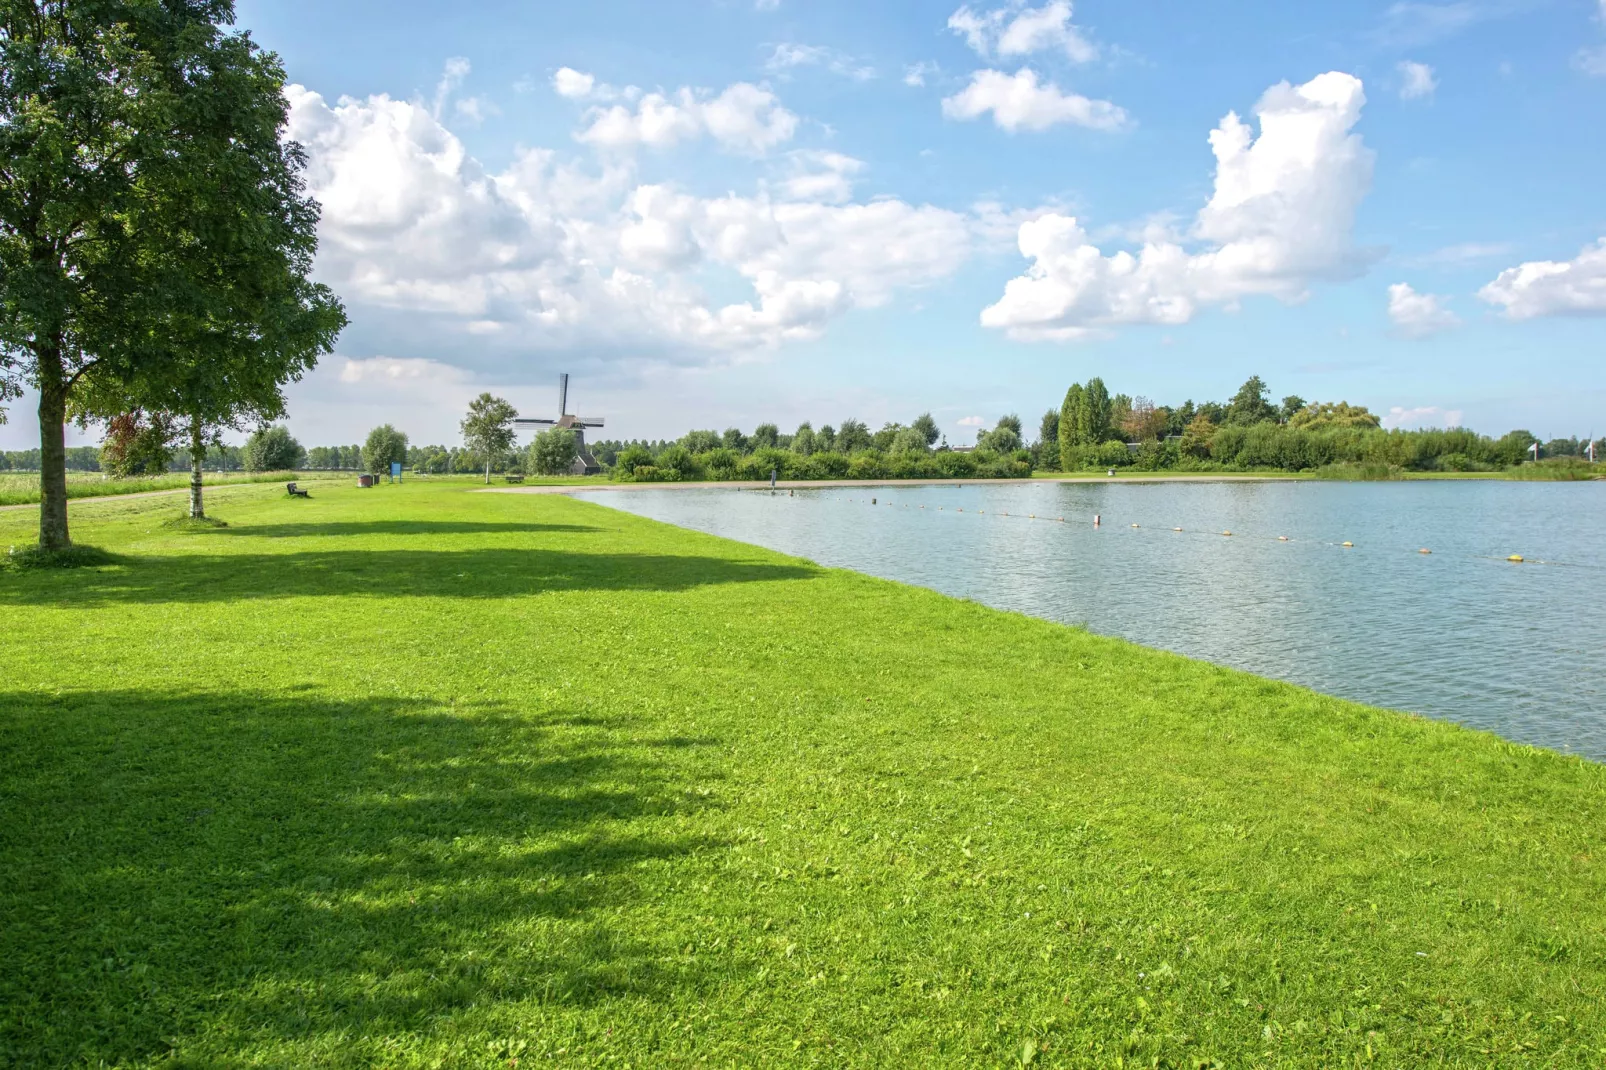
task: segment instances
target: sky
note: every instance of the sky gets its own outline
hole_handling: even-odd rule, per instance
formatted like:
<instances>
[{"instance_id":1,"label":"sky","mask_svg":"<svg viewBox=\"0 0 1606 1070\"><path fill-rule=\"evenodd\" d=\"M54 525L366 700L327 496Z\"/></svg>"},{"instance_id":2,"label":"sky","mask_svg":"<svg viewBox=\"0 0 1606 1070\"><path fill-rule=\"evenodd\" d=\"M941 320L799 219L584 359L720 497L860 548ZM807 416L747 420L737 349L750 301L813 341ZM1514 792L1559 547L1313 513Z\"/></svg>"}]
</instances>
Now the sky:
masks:
<instances>
[{"instance_id":1,"label":"sky","mask_svg":"<svg viewBox=\"0 0 1606 1070\"><path fill-rule=\"evenodd\" d=\"M1366 404L1391 426L1526 427L1545 438L1606 432L1606 0L1310 0L1066 0L966 4L889 0L595 0L582 4L392 0L243 0L237 24L281 57L288 76L289 134L308 150L307 186L323 206L316 274L344 299L351 321L332 354L289 391L291 431L306 445L359 442L371 426L390 421L419 443L453 443L468 399L488 389L530 416L554 416L557 372L571 372L571 411L607 420L607 438L674 438L692 427L905 422L929 410L953 443L1013 412L1032 428L1072 382L1100 375L1111 389L1165 404L1225 398L1254 373L1281 397ZM38 444L28 398L0 431L6 449Z\"/></svg>"}]
</instances>

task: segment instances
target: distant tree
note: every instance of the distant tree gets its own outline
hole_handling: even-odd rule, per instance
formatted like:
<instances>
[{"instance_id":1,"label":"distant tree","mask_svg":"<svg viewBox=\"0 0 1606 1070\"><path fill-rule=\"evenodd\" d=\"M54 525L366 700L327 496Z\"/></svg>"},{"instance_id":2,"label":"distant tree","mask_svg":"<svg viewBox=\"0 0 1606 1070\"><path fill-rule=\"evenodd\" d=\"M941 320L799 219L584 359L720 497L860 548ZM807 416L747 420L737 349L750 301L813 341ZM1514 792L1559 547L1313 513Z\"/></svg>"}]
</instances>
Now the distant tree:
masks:
<instances>
[{"instance_id":1,"label":"distant tree","mask_svg":"<svg viewBox=\"0 0 1606 1070\"><path fill-rule=\"evenodd\" d=\"M1291 395L1283 398L1278 413L1279 421L1285 424L1289 423L1293 416L1305 408L1308 404L1304 399L1296 395Z\"/></svg>"},{"instance_id":2,"label":"distant tree","mask_svg":"<svg viewBox=\"0 0 1606 1070\"><path fill-rule=\"evenodd\" d=\"M1507 433L1493 444L1492 453L1498 462L1508 465L1519 465L1531 457L1529 451L1533 444L1539 441L1530 431L1518 429Z\"/></svg>"},{"instance_id":3,"label":"distant tree","mask_svg":"<svg viewBox=\"0 0 1606 1070\"><path fill-rule=\"evenodd\" d=\"M822 426L815 436L816 446L816 452L836 452L838 447L836 430L828 424Z\"/></svg>"},{"instance_id":4,"label":"distant tree","mask_svg":"<svg viewBox=\"0 0 1606 1070\"><path fill-rule=\"evenodd\" d=\"M728 428L721 437L720 443L723 447L741 453L749 452L749 442L746 436L737 428Z\"/></svg>"},{"instance_id":5,"label":"distant tree","mask_svg":"<svg viewBox=\"0 0 1606 1070\"><path fill-rule=\"evenodd\" d=\"M1381 421L1364 406L1352 406L1345 402L1332 403L1319 403L1304 406L1289 417L1288 426L1293 429L1314 430L1337 428L1378 429Z\"/></svg>"},{"instance_id":6,"label":"distant tree","mask_svg":"<svg viewBox=\"0 0 1606 1070\"><path fill-rule=\"evenodd\" d=\"M517 412L508 401L484 392L471 402L468 413L459 425L466 448L483 462L486 483L490 483L490 474L493 461L511 449L516 439L512 421L517 418Z\"/></svg>"},{"instance_id":7,"label":"distant tree","mask_svg":"<svg viewBox=\"0 0 1606 1070\"><path fill-rule=\"evenodd\" d=\"M817 448L816 436L810 423L804 422L799 426L792 439L792 451L803 456L808 456L815 452Z\"/></svg>"},{"instance_id":8,"label":"distant tree","mask_svg":"<svg viewBox=\"0 0 1606 1070\"><path fill-rule=\"evenodd\" d=\"M1185 455L1198 458L1208 457L1211 445L1217 432L1217 426L1201 411L1190 422L1184 430L1179 445L1181 452Z\"/></svg>"},{"instance_id":9,"label":"distant tree","mask_svg":"<svg viewBox=\"0 0 1606 1070\"><path fill-rule=\"evenodd\" d=\"M1169 410L1166 431L1167 435L1181 435L1183 431L1195 416L1195 406L1192 400L1188 399L1183 405Z\"/></svg>"},{"instance_id":10,"label":"distant tree","mask_svg":"<svg viewBox=\"0 0 1606 1070\"><path fill-rule=\"evenodd\" d=\"M579 454L574 431L566 428L553 427L536 436L528 449L528 467L540 474L549 476L567 474Z\"/></svg>"},{"instance_id":11,"label":"distant tree","mask_svg":"<svg viewBox=\"0 0 1606 1070\"><path fill-rule=\"evenodd\" d=\"M1130 404L1128 412L1121 426L1129 441L1141 442L1155 440L1164 434L1168 420L1167 412L1156 408L1151 400L1139 395Z\"/></svg>"},{"instance_id":12,"label":"distant tree","mask_svg":"<svg viewBox=\"0 0 1606 1070\"><path fill-rule=\"evenodd\" d=\"M1219 427L1226 423L1228 410L1226 405L1214 402L1203 402L1196 408L1195 415L1202 415L1214 425Z\"/></svg>"},{"instance_id":13,"label":"distant tree","mask_svg":"<svg viewBox=\"0 0 1606 1070\"><path fill-rule=\"evenodd\" d=\"M371 430L361 451L362 466L373 476L390 475L392 462L406 464L408 437L387 423Z\"/></svg>"},{"instance_id":14,"label":"distant tree","mask_svg":"<svg viewBox=\"0 0 1606 1070\"><path fill-rule=\"evenodd\" d=\"M939 428L931 414L926 412L915 418L909 426L913 430L917 431L924 437L927 447L935 446L940 436Z\"/></svg>"},{"instance_id":15,"label":"distant tree","mask_svg":"<svg viewBox=\"0 0 1606 1070\"><path fill-rule=\"evenodd\" d=\"M1118 438L1125 440L1127 433L1126 429L1131 416L1133 405L1132 397L1123 393L1115 395L1111 400L1110 438L1114 439Z\"/></svg>"},{"instance_id":16,"label":"distant tree","mask_svg":"<svg viewBox=\"0 0 1606 1070\"><path fill-rule=\"evenodd\" d=\"M1101 443L1109 439L1112 431L1112 401L1102 379L1096 377L1089 380L1085 387L1086 407L1086 421L1085 425L1086 443L1094 445Z\"/></svg>"},{"instance_id":17,"label":"distant tree","mask_svg":"<svg viewBox=\"0 0 1606 1070\"><path fill-rule=\"evenodd\" d=\"M1253 375L1243 384L1228 404L1226 422L1233 425L1251 425L1257 423L1276 420L1278 411L1268 401L1269 389L1258 375Z\"/></svg>"},{"instance_id":18,"label":"distant tree","mask_svg":"<svg viewBox=\"0 0 1606 1070\"><path fill-rule=\"evenodd\" d=\"M991 450L1000 454L1011 454L1022 447L1022 439L1020 431L1020 422L1017 416L1010 415L1001 418L993 429L979 433L977 443L978 448Z\"/></svg>"},{"instance_id":19,"label":"distant tree","mask_svg":"<svg viewBox=\"0 0 1606 1070\"><path fill-rule=\"evenodd\" d=\"M302 464L306 453L284 426L271 426L258 430L250 436L243 450L245 467L251 471L281 471L294 469Z\"/></svg>"},{"instance_id":20,"label":"distant tree","mask_svg":"<svg viewBox=\"0 0 1606 1070\"><path fill-rule=\"evenodd\" d=\"M679 440L679 444L686 448L691 454L702 454L721 447L723 443L721 436L716 432L710 430L704 431L695 430L687 433Z\"/></svg>"},{"instance_id":21,"label":"distant tree","mask_svg":"<svg viewBox=\"0 0 1606 1070\"><path fill-rule=\"evenodd\" d=\"M618 455L615 464L616 471L625 478L632 477L638 467L645 467L652 466L654 461L652 452L645 446L639 443L632 443L624 448Z\"/></svg>"},{"instance_id":22,"label":"distant tree","mask_svg":"<svg viewBox=\"0 0 1606 1070\"><path fill-rule=\"evenodd\" d=\"M873 443L873 439L866 425L855 419L844 420L836 435L836 447L839 452L848 453L870 448Z\"/></svg>"},{"instance_id":23,"label":"distant tree","mask_svg":"<svg viewBox=\"0 0 1606 1070\"><path fill-rule=\"evenodd\" d=\"M1086 401L1085 390L1082 385L1073 383L1068 389L1062 404L1057 430L1059 446L1061 470L1068 471L1074 467L1074 457L1077 450L1085 441Z\"/></svg>"},{"instance_id":24,"label":"distant tree","mask_svg":"<svg viewBox=\"0 0 1606 1070\"><path fill-rule=\"evenodd\" d=\"M924 433L917 429L911 427L899 429L889 444L887 452L898 455L917 454L924 454L929 452L930 446Z\"/></svg>"},{"instance_id":25,"label":"distant tree","mask_svg":"<svg viewBox=\"0 0 1606 1070\"><path fill-rule=\"evenodd\" d=\"M776 448L779 443L780 434L777 426L772 423L761 423L756 427L751 439L752 450L769 449Z\"/></svg>"},{"instance_id":26,"label":"distant tree","mask_svg":"<svg viewBox=\"0 0 1606 1070\"><path fill-rule=\"evenodd\" d=\"M112 418L108 423L107 434L100 448L100 466L102 471L118 479L139 475L166 472L174 452L172 445L176 430L168 417L160 413L148 415L138 409Z\"/></svg>"}]
</instances>

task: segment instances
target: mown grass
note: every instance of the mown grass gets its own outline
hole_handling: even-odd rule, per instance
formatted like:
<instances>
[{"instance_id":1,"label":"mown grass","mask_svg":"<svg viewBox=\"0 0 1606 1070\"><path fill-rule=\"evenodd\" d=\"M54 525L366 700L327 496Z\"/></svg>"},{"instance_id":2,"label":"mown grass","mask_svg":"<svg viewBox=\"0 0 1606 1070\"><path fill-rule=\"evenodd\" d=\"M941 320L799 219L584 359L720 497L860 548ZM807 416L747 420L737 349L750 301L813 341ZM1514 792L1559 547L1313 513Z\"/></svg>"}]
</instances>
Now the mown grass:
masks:
<instances>
[{"instance_id":1,"label":"mown grass","mask_svg":"<svg viewBox=\"0 0 1606 1070\"><path fill-rule=\"evenodd\" d=\"M104 497L189 488L191 477L189 473L166 473L154 476L113 479L96 472L68 472L67 493L69 499ZM293 480L309 480L356 478L352 473L299 475L295 472L206 472L204 478L206 487L256 483L282 483ZM0 472L0 506L38 503L40 499L39 473Z\"/></svg>"},{"instance_id":2,"label":"mown grass","mask_svg":"<svg viewBox=\"0 0 1606 1070\"><path fill-rule=\"evenodd\" d=\"M333 486L302 502L260 487L235 490L217 530L164 529L174 504L157 498L77 507L76 536L118 555L111 567L0 574L0 1065L151 1066L1251 1066L1601 1066L1606 1056L1606 767L770 553L557 497L472 494L462 487L412 483L368 492ZM16 513L0 515L0 542L32 525Z\"/></svg>"}]
</instances>

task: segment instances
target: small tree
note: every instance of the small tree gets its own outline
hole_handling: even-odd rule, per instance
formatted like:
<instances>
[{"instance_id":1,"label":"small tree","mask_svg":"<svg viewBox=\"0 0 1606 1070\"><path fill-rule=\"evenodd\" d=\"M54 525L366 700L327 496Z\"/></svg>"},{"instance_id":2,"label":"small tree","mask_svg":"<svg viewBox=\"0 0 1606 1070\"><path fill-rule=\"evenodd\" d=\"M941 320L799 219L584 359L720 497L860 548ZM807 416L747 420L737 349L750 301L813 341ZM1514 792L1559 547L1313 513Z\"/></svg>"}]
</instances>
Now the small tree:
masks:
<instances>
[{"instance_id":1,"label":"small tree","mask_svg":"<svg viewBox=\"0 0 1606 1070\"><path fill-rule=\"evenodd\" d=\"M460 425L466 448L483 461L485 482L489 484L492 461L512 448L516 436L511 422L517 418L517 412L509 402L485 392L472 401L467 414Z\"/></svg>"},{"instance_id":2,"label":"small tree","mask_svg":"<svg viewBox=\"0 0 1606 1070\"><path fill-rule=\"evenodd\" d=\"M1061 470L1068 471L1075 467L1076 450L1085 443L1086 400L1084 386L1074 383L1068 389L1062 404L1057 429Z\"/></svg>"},{"instance_id":3,"label":"small tree","mask_svg":"<svg viewBox=\"0 0 1606 1070\"><path fill-rule=\"evenodd\" d=\"M792 450L796 453L803 456L811 455L817 448L816 436L810 422L800 424L792 439Z\"/></svg>"},{"instance_id":4,"label":"small tree","mask_svg":"<svg viewBox=\"0 0 1606 1070\"><path fill-rule=\"evenodd\" d=\"M1247 379L1227 405L1227 423L1237 425L1248 425L1277 419L1278 411L1268 402L1269 389L1259 376L1255 375Z\"/></svg>"},{"instance_id":5,"label":"small tree","mask_svg":"<svg viewBox=\"0 0 1606 1070\"><path fill-rule=\"evenodd\" d=\"M574 432L566 428L554 427L534 437L528 451L528 465L538 474L551 476L565 474L569 472L578 454L578 450Z\"/></svg>"},{"instance_id":6,"label":"small tree","mask_svg":"<svg viewBox=\"0 0 1606 1070\"><path fill-rule=\"evenodd\" d=\"M375 428L370 432L361 452L363 464L367 471L376 477L389 474L393 463L406 463L408 437L390 425L386 424Z\"/></svg>"},{"instance_id":7,"label":"small tree","mask_svg":"<svg viewBox=\"0 0 1606 1070\"><path fill-rule=\"evenodd\" d=\"M246 468L253 471L278 471L294 469L301 464L304 454L300 445L284 426L273 426L260 429L249 438L244 449L244 460Z\"/></svg>"},{"instance_id":8,"label":"small tree","mask_svg":"<svg viewBox=\"0 0 1606 1070\"><path fill-rule=\"evenodd\" d=\"M138 410L113 417L108 423L107 434L100 449L101 470L117 479L139 475L166 472L173 455L172 443L176 430L164 414L147 415Z\"/></svg>"},{"instance_id":9,"label":"small tree","mask_svg":"<svg viewBox=\"0 0 1606 1070\"><path fill-rule=\"evenodd\" d=\"M940 432L935 421L930 413L926 412L916 417L910 424L910 429L917 431L922 435L928 448L936 444L940 436Z\"/></svg>"}]
</instances>

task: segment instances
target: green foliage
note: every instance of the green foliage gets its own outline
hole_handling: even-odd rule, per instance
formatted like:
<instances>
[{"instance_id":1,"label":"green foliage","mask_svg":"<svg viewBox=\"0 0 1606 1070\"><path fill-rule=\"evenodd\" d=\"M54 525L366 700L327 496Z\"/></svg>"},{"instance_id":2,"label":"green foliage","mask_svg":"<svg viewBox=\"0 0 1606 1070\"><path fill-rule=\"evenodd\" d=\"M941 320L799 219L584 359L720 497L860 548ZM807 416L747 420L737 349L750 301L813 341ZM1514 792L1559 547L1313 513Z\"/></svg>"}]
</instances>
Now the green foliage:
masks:
<instances>
[{"instance_id":1,"label":"green foliage","mask_svg":"<svg viewBox=\"0 0 1606 1070\"><path fill-rule=\"evenodd\" d=\"M1285 423L1294 429L1313 430L1336 428L1377 429L1380 425L1380 419L1364 406L1352 406L1343 401L1336 403L1319 403L1301 407L1285 418ZM1292 398L1284 400L1298 401L1302 399Z\"/></svg>"},{"instance_id":2,"label":"green foliage","mask_svg":"<svg viewBox=\"0 0 1606 1070\"><path fill-rule=\"evenodd\" d=\"M756 452L761 450L778 448L779 442L779 429L774 423L761 423L755 429L749 444L750 448Z\"/></svg>"},{"instance_id":3,"label":"green foliage","mask_svg":"<svg viewBox=\"0 0 1606 1070\"><path fill-rule=\"evenodd\" d=\"M702 454L723 447L723 440L719 433L710 430L700 431L695 430L689 432L680 439L678 444L693 454Z\"/></svg>"},{"instance_id":4,"label":"green foliage","mask_svg":"<svg viewBox=\"0 0 1606 1070\"><path fill-rule=\"evenodd\" d=\"M940 431L930 412L919 414L910 424L910 429L920 434L928 448L935 446L940 438Z\"/></svg>"},{"instance_id":5,"label":"green foliage","mask_svg":"<svg viewBox=\"0 0 1606 1070\"><path fill-rule=\"evenodd\" d=\"M873 438L865 424L855 419L849 419L843 421L835 436L835 448L841 452L851 454L857 451L870 449L873 445Z\"/></svg>"},{"instance_id":6,"label":"green foliage","mask_svg":"<svg viewBox=\"0 0 1606 1070\"><path fill-rule=\"evenodd\" d=\"M376 476L389 476L392 463L406 463L408 437L388 423L371 430L362 449L361 456L363 467L369 473Z\"/></svg>"},{"instance_id":7,"label":"green foliage","mask_svg":"<svg viewBox=\"0 0 1606 1070\"><path fill-rule=\"evenodd\" d=\"M1069 471L1077 467L1077 452L1086 440L1086 407L1085 388L1079 384L1073 383L1068 389L1062 404L1057 430L1062 470Z\"/></svg>"},{"instance_id":8,"label":"green foliage","mask_svg":"<svg viewBox=\"0 0 1606 1070\"><path fill-rule=\"evenodd\" d=\"M553 427L535 436L528 450L528 463L531 470L542 475L557 475L569 473L578 455L578 447L574 432L568 428Z\"/></svg>"},{"instance_id":9,"label":"green foliage","mask_svg":"<svg viewBox=\"0 0 1606 1070\"><path fill-rule=\"evenodd\" d=\"M631 445L618 454L613 474L615 478L627 480L634 478L638 468L653 466L653 453L643 445Z\"/></svg>"},{"instance_id":10,"label":"green foliage","mask_svg":"<svg viewBox=\"0 0 1606 1070\"><path fill-rule=\"evenodd\" d=\"M792 450L801 456L808 456L816 451L816 441L815 434L810 423L804 422L799 427L792 437Z\"/></svg>"},{"instance_id":11,"label":"green foliage","mask_svg":"<svg viewBox=\"0 0 1606 1070\"><path fill-rule=\"evenodd\" d=\"M244 463L248 469L255 472L268 471L288 471L299 467L305 459L305 453L301 446L282 424L259 429L249 437L243 451Z\"/></svg>"},{"instance_id":12,"label":"green foliage","mask_svg":"<svg viewBox=\"0 0 1606 1070\"><path fill-rule=\"evenodd\" d=\"M1228 425L1245 426L1268 421L1276 421L1278 413L1268 400L1270 390L1257 374L1247 380L1228 403L1225 421Z\"/></svg>"},{"instance_id":13,"label":"green foliage","mask_svg":"<svg viewBox=\"0 0 1606 1070\"><path fill-rule=\"evenodd\" d=\"M101 469L113 478L122 479L166 472L174 452L172 446L175 430L169 418L161 413L149 415L137 409L132 412L120 414L108 421L107 434L101 446Z\"/></svg>"},{"instance_id":14,"label":"green foliage","mask_svg":"<svg viewBox=\"0 0 1606 1070\"><path fill-rule=\"evenodd\" d=\"M515 440L513 420L517 418L517 412L510 403L487 392L483 392L470 403L468 412L459 425L466 449L477 457L484 468L488 482L491 465L511 449Z\"/></svg>"}]
</instances>

